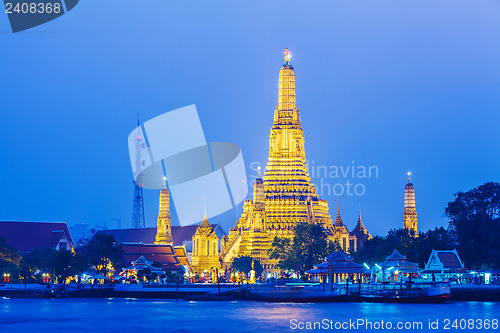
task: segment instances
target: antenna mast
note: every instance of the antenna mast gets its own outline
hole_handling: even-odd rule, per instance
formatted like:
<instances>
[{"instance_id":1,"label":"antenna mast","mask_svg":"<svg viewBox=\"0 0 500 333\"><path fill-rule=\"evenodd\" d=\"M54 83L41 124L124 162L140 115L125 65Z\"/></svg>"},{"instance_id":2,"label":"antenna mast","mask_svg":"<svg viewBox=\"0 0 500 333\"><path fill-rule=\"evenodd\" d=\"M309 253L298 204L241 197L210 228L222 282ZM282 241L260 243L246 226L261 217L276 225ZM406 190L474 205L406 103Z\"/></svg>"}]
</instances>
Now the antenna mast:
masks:
<instances>
[{"instance_id":1,"label":"antenna mast","mask_svg":"<svg viewBox=\"0 0 500 333\"><path fill-rule=\"evenodd\" d=\"M136 229L139 228L145 228L144 205L143 199L142 168L144 164L141 154L141 150L145 148L145 143L144 138L141 137L140 133L140 128L139 113L137 116L137 122L138 124L136 138L136 171L134 174L134 198L133 202L132 223L132 228Z\"/></svg>"}]
</instances>

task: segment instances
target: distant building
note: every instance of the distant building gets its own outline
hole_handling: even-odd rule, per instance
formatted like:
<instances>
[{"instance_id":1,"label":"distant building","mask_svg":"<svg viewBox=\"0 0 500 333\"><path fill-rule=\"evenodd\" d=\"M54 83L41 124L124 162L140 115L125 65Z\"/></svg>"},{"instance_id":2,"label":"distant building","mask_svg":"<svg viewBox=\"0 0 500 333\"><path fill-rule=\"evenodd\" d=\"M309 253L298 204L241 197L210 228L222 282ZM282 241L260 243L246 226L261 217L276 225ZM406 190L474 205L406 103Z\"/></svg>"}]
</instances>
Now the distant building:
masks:
<instances>
[{"instance_id":1,"label":"distant building","mask_svg":"<svg viewBox=\"0 0 500 333\"><path fill-rule=\"evenodd\" d=\"M466 273L467 271L456 249L452 250L432 250L432 251L426 264L425 263L425 268L421 273L421 275L428 274L438 275L443 278L450 275L455 274Z\"/></svg>"},{"instance_id":2,"label":"distant building","mask_svg":"<svg viewBox=\"0 0 500 333\"><path fill-rule=\"evenodd\" d=\"M411 182L411 173L408 173L408 182L405 186L404 203L403 228L404 228L414 232L415 237L418 237L418 231L417 226L418 222L416 209L415 202L415 191L414 186Z\"/></svg>"},{"instance_id":3,"label":"distant building","mask_svg":"<svg viewBox=\"0 0 500 333\"><path fill-rule=\"evenodd\" d=\"M51 248L57 250L65 249L68 250L72 250L74 243L66 223L67 222L33 222L11 221L0 221L0 236L6 238L7 243L18 250L22 254L26 254L38 248Z\"/></svg>"}]
</instances>

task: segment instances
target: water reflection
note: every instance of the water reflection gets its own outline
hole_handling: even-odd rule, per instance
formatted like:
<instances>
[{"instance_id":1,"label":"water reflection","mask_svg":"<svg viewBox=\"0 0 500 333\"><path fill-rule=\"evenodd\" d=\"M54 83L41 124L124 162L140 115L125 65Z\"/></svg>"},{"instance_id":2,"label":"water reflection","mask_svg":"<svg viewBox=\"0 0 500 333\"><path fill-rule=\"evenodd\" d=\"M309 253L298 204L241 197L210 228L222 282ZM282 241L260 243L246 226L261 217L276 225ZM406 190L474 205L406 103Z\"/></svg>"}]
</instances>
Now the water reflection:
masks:
<instances>
[{"instance_id":1,"label":"water reflection","mask_svg":"<svg viewBox=\"0 0 500 333\"><path fill-rule=\"evenodd\" d=\"M422 332L436 332L426 328L429 319L481 319L498 317L500 313L500 303L487 302L463 302L440 305L426 304L374 304L364 303L285 304L250 302L188 302L165 300L109 299L0 299L0 332L56 331L71 332L84 330L95 332L129 332L141 330L164 332L215 332L224 331L247 332L267 332L290 331L290 320L294 319L302 322L327 320L340 321L363 319L374 321L380 320L389 321L420 321L426 323ZM337 330L347 332L355 331Z\"/></svg>"}]
</instances>

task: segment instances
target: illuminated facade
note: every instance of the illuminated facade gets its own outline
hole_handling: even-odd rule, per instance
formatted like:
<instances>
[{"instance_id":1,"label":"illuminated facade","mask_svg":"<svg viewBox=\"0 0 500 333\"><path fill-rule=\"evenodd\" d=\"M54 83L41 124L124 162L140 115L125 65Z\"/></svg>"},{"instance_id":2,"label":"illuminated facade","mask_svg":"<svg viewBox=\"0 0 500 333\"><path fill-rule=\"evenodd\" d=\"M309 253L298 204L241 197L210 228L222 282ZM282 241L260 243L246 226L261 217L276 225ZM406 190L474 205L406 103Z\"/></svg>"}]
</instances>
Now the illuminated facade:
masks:
<instances>
[{"instance_id":1,"label":"illuminated facade","mask_svg":"<svg viewBox=\"0 0 500 333\"><path fill-rule=\"evenodd\" d=\"M319 198L309 176L306 163L304 134L301 125L300 113L296 103L295 76L294 68L290 63L290 54L287 48L285 52L285 63L282 67L279 74L278 105L274 112L274 119L270 134L270 141L268 162L264 176L260 178L260 173L254 184L253 198L245 200L241 217L237 218L235 225L221 241L221 260L225 268L229 267L234 257L249 256L260 260L265 272L276 272L275 266L277 262L269 259L269 252L274 237L287 238L292 238L296 223L317 223L323 225L329 240L338 242L345 252L356 250L358 243L354 232L350 233L342 221L339 210L334 224L328 211L328 205L326 201ZM369 234L360 221L359 234Z\"/></svg>"},{"instance_id":2,"label":"illuminated facade","mask_svg":"<svg viewBox=\"0 0 500 333\"><path fill-rule=\"evenodd\" d=\"M193 243L191 264L190 267L192 272L201 275L208 272L211 272L216 269L220 270L221 266L219 255L219 239L214 229L207 219L205 209L205 216L192 239Z\"/></svg>"},{"instance_id":3,"label":"illuminated facade","mask_svg":"<svg viewBox=\"0 0 500 333\"><path fill-rule=\"evenodd\" d=\"M268 252L271 247L273 238L269 232L266 221L266 214L264 184L260 174L254 184L253 200L245 200L241 217L237 220L234 228L230 229L229 235L223 238L222 243L222 260L227 268L234 257L245 256L249 256L255 259L258 259L266 270L271 270L277 262L270 260Z\"/></svg>"},{"instance_id":4,"label":"illuminated facade","mask_svg":"<svg viewBox=\"0 0 500 333\"><path fill-rule=\"evenodd\" d=\"M164 188L162 188L160 192L159 207L159 212L157 222L157 231L155 239L155 244L160 244L173 245L173 239L171 229L170 205L169 204L169 192L164 183Z\"/></svg>"},{"instance_id":5,"label":"illuminated facade","mask_svg":"<svg viewBox=\"0 0 500 333\"><path fill-rule=\"evenodd\" d=\"M415 203L415 192L413 184L411 182L410 173L408 173L408 182L405 187L404 201L404 205L403 226L404 228L414 232L415 237L418 237L418 232L417 225L418 221Z\"/></svg>"},{"instance_id":6,"label":"illuminated facade","mask_svg":"<svg viewBox=\"0 0 500 333\"><path fill-rule=\"evenodd\" d=\"M280 70L279 79L278 104L274 113L274 120L270 135L270 144L268 162L263 179L264 183L266 218L267 229L271 236L292 237L294 226L300 222L312 222L319 223L327 227L331 227L332 220L328 212L328 205L326 201L320 199L314 187L311 183L307 170L305 154L305 143L303 130L301 126L300 112L296 105L295 72L293 67L290 63L290 54L287 48L285 52L285 63Z\"/></svg>"},{"instance_id":7,"label":"illuminated facade","mask_svg":"<svg viewBox=\"0 0 500 333\"><path fill-rule=\"evenodd\" d=\"M300 112L296 105L295 74L294 69L290 62L290 54L287 49L285 53L285 63L282 67L279 74L278 105L275 110L273 125L270 132L270 142L267 168L263 177L259 174L254 184L253 197L244 201L242 216L236 218L236 223L221 240L221 249L219 257L217 244L218 238L205 217L193 238L193 245L191 269L194 272L201 272L220 267L227 270L235 257L249 256L260 261L266 273L277 273L276 262L268 257L274 237L292 238L295 226L299 223L316 223L322 225L330 241L337 242L344 252L354 251L371 237L359 217L358 224L351 233L341 220L340 207L334 224L329 214L327 202L319 198L309 176L306 163L304 134L301 125Z\"/></svg>"}]
</instances>

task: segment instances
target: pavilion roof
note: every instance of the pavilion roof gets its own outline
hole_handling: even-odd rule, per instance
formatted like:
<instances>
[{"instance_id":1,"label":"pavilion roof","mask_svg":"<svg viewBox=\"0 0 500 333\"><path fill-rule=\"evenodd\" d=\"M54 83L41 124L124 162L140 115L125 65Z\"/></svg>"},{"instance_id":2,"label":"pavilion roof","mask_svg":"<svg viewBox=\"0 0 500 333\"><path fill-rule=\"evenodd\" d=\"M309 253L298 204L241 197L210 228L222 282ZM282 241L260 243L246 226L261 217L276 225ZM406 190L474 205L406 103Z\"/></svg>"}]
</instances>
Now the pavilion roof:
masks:
<instances>
[{"instance_id":1,"label":"pavilion roof","mask_svg":"<svg viewBox=\"0 0 500 333\"><path fill-rule=\"evenodd\" d=\"M394 250L389 256L386 257L387 262L388 261L405 260L406 258L407 257L401 254L395 249Z\"/></svg>"},{"instance_id":2,"label":"pavilion roof","mask_svg":"<svg viewBox=\"0 0 500 333\"><path fill-rule=\"evenodd\" d=\"M341 251L335 251L326 258L326 261L353 261L353 258Z\"/></svg>"}]
</instances>

